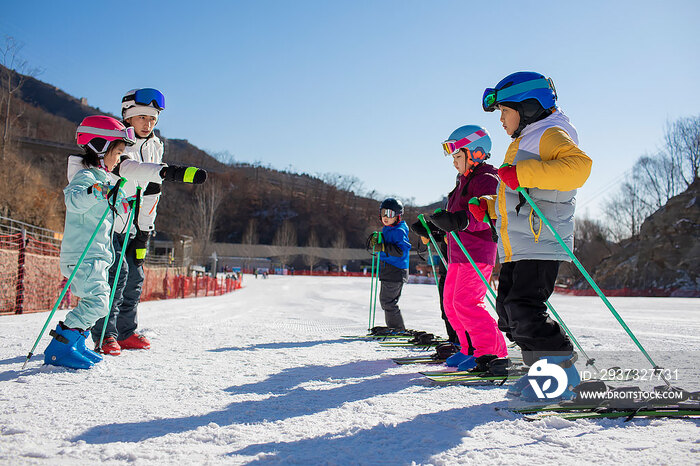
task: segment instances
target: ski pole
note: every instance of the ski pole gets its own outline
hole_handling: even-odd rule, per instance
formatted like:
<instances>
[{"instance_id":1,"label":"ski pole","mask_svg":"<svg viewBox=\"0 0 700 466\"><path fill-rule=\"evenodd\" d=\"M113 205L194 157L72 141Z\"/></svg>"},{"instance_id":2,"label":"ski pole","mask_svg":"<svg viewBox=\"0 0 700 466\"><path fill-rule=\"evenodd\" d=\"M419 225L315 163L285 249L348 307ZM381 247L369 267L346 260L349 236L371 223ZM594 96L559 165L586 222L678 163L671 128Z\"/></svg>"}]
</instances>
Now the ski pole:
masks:
<instances>
[{"instance_id":1,"label":"ski pole","mask_svg":"<svg viewBox=\"0 0 700 466\"><path fill-rule=\"evenodd\" d=\"M548 309L573 343L586 360L586 366L591 365L596 372L601 372L594 364L595 359L589 357L583 348L560 316L548 300L545 300L545 304ZM492 225L489 214L486 211L484 221ZM496 294L489 285L487 285L495 300L497 300Z\"/></svg>"},{"instance_id":2,"label":"ski pole","mask_svg":"<svg viewBox=\"0 0 700 466\"><path fill-rule=\"evenodd\" d=\"M124 259L129 236L133 222L136 209L136 204L130 211L126 229L126 233L124 241L122 245L121 253L112 286L107 313L104 318L104 320L100 338L98 348L102 348L103 341L112 307L114 298L118 284L121 270ZM141 186L137 187L136 199L136 203L140 205L141 199Z\"/></svg>"},{"instance_id":3,"label":"ski pole","mask_svg":"<svg viewBox=\"0 0 700 466\"><path fill-rule=\"evenodd\" d=\"M654 370L659 372L660 376L669 387L671 387L670 383L661 371L661 367L656 364L621 317L595 282L571 250L562 239L524 188L518 186L517 190L523 196L557 240L587 281L592 287L607 307L635 344L652 366Z\"/></svg>"},{"instance_id":4,"label":"ski pole","mask_svg":"<svg viewBox=\"0 0 700 466\"><path fill-rule=\"evenodd\" d=\"M437 285L439 290L439 288L438 279L434 264L433 263L433 256L431 250L430 244L426 244L428 252L429 262L431 266L436 285Z\"/></svg>"},{"instance_id":5,"label":"ski pole","mask_svg":"<svg viewBox=\"0 0 700 466\"><path fill-rule=\"evenodd\" d=\"M433 245L443 264L446 270L448 268L448 264L440 249L429 228L423 214L419 214L418 217L419 220L426 230L430 240Z\"/></svg>"},{"instance_id":6,"label":"ski pole","mask_svg":"<svg viewBox=\"0 0 700 466\"><path fill-rule=\"evenodd\" d=\"M51 320L67 291L78 270L84 259L100 228L111 208L109 204L99 221L84 250L78 260L70 276L44 324L21 369L24 370L24 369L34 353L33 353L42 337ZM117 188L121 188L126 179L121 178Z\"/></svg>"},{"instance_id":7,"label":"ski pole","mask_svg":"<svg viewBox=\"0 0 700 466\"><path fill-rule=\"evenodd\" d=\"M374 326L376 315L376 305L379 286L380 259L380 254L378 251L376 254L376 267L375 278L374 295L372 311L371 317L372 329ZM378 244L382 244L382 236L381 232L377 232L378 240Z\"/></svg>"},{"instance_id":8,"label":"ski pole","mask_svg":"<svg viewBox=\"0 0 700 466\"><path fill-rule=\"evenodd\" d=\"M372 325L372 308L374 289L374 285L375 263L375 255L372 251L371 256L372 256L371 271L371 284L369 298L369 315L368 328L368 332L371 331Z\"/></svg>"}]
</instances>

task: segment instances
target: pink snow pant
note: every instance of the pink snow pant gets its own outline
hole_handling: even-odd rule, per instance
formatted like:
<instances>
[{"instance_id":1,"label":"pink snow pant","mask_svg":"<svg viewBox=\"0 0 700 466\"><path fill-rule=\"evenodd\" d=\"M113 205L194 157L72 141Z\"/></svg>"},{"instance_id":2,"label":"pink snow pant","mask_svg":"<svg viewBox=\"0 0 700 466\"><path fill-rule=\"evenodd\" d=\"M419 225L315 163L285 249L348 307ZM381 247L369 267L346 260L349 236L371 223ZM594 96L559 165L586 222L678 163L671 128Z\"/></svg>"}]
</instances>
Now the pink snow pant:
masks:
<instances>
[{"instance_id":1,"label":"pink snow pant","mask_svg":"<svg viewBox=\"0 0 700 466\"><path fill-rule=\"evenodd\" d=\"M474 356L477 357L493 353L499 357L507 357L506 343L495 321L488 312L484 303L486 287L470 263L449 263L443 294L445 313L449 322L457 333L463 354L467 354L469 347L469 338L474 348ZM490 277L493 266L480 263L476 263L484 277ZM465 330L470 335L468 340Z\"/></svg>"}]
</instances>

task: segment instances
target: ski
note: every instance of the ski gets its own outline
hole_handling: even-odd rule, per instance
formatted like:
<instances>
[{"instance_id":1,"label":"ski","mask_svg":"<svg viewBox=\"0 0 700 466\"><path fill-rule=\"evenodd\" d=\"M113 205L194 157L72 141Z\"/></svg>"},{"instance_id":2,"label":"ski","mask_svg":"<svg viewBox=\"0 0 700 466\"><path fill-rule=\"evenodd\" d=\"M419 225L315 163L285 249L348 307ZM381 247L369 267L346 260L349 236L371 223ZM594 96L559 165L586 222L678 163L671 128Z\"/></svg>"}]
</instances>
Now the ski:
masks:
<instances>
[{"instance_id":1,"label":"ski","mask_svg":"<svg viewBox=\"0 0 700 466\"><path fill-rule=\"evenodd\" d=\"M451 370L433 371L424 371L418 372L422 375L430 377L456 377L468 375L474 375L483 374L483 371L474 371L473 369L466 371ZM509 358L511 362L510 365L511 370L520 370L523 366L523 362L521 358Z\"/></svg>"},{"instance_id":2,"label":"ski","mask_svg":"<svg viewBox=\"0 0 700 466\"><path fill-rule=\"evenodd\" d=\"M431 348L439 345L446 342L446 340L430 340L432 341L422 342L398 341L393 341L381 342L379 343L381 347L402 347L411 348L416 347L427 348Z\"/></svg>"},{"instance_id":3,"label":"ski","mask_svg":"<svg viewBox=\"0 0 700 466\"><path fill-rule=\"evenodd\" d=\"M473 384L486 383L490 384L500 382L502 384L509 381L514 381L521 378L526 373L522 372L515 372L504 375L487 375L486 373L457 376L423 376L433 382L443 384Z\"/></svg>"},{"instance_id":4,"label":"ski","mask_svg":"<svg viewBox=\"0 0 700 466\"><path fill-rule=\"evenodd\" d=\"M424 357L399 358L392 358L393 362L399 365L422 364L444 364L445 359L433 358L429 356Z\"/></svg>"},{"instance_id":5,"label":"ski","mask_svg":"<svg viewBox=\"0 0 700 466\"><path fill-rule=\"evenodd\" d=\"M600 408L562 411L542 411L524 415L523 418L529 421L535 421L555 417L570 420L585 419L608 418L625 418L625 422L635 418L671 417L694 418L700 418L700 408L686 408L674 406L656 408L650 407L646 409L642 408L619 408L615 409L609 408Z\"/></svg>"},{"instance_id":6,"label":"ski","mask_svg":"<svg viewBox=\"0 0 700 466\"><path fill-rule=\"evenodd\" d=\"M401 340L408 340L414 337L410 335L371 335L341 335L340 338L351 340L358 340L381 341L388 340L392 341Z\"/></svg>"}]
</instances>

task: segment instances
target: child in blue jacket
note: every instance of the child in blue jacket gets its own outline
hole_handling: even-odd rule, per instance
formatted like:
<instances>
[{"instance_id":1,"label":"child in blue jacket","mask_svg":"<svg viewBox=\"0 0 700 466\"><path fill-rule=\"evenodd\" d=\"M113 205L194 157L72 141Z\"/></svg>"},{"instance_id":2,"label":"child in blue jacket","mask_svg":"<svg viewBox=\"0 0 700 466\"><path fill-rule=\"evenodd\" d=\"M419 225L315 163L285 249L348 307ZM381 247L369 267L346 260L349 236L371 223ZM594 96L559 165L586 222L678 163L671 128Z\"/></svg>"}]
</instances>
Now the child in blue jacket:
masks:
<instances>
[{"instance_id":1,"label":"child in blue jacket","mask_svg":"<svg viewBox=\"0 0 700 466\"><path fill-rule=\"evenodd\" d=\"M404 283L408 282L409 252L411 248L408 236L408 227L401 217L403 213L403 205L399 200L392 198L387 198L380 204L380 212L381 220L384 226L381 233L381 242L376 233L371 237L370 245L374 251L380 251L379 258L380 264L379 278L381 282L380 295L380 304L385 313L386 326L401 331L406 330L398 303Z\"/></svg>"}]
</instances>

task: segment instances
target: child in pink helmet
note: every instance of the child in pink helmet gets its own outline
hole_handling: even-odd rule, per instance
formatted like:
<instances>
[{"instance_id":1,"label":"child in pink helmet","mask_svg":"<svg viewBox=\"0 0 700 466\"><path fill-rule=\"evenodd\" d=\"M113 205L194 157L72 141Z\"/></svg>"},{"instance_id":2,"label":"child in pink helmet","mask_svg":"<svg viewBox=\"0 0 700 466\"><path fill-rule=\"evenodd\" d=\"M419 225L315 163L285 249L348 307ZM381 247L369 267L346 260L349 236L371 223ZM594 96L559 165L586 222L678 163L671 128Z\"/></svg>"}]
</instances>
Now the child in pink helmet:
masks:
<instances>
[{"instance_id":1,"label":"child in pink helmet","mask_svg":"<svg viewBox=\"0 0 700 466\"><path fill-rule=\"evenodd\" d=\"M111 172L117 164L127 144L135 143L135 132L110 116L88 116L82 122L76 132L78 145L83 148L82 169L78 171L64 190L66 209L65 226L60 255L60 267L63 275L69 277L75 272L71 285L72 290L81 300L50 333L53 338L44 352L44 362L48 364L78 369L88 369L101 360L101 356L86 347L85 342L94 323L107 313L110 293L107 274L114 257L111 242L113 219L116 211L131 209L118 186L118 179ZM78 264L80 257L84 254L82 263Z\"/></svg>"},{"instance_id":2,"label":"child in pink helmet","mask_svg":"<svg viewBox=\"0 0 700 466\"><path fill-rule=\"evenodd\" d=\"M496 168L484 162L490 156L491 140L485 129L475 125L466 125L455 130L443 144L444 154L453 158L453 163L459 174L455 188L449 195L446 209L430 215L432 223L443 231L455 233L484 277L490 277L496 258L496 244L490 225L474 217L469 210L469 199L495 195L498 184ZM488 369L492 360L507 357L506 343L494 319L488 312L484 303L487 287L452 235L447 233L448 245L448 268L443 294L445 312L460 341L461 351L449 357L446 363L463 371L472 369L479 365L482 370Z\"/></svg>"}]
</instances>

